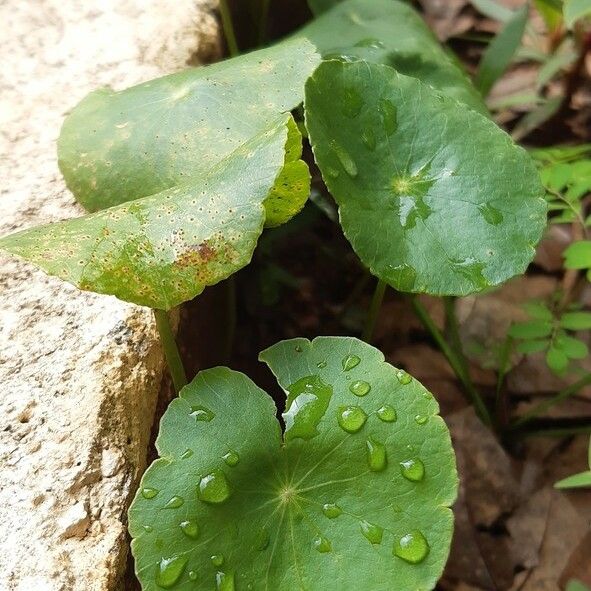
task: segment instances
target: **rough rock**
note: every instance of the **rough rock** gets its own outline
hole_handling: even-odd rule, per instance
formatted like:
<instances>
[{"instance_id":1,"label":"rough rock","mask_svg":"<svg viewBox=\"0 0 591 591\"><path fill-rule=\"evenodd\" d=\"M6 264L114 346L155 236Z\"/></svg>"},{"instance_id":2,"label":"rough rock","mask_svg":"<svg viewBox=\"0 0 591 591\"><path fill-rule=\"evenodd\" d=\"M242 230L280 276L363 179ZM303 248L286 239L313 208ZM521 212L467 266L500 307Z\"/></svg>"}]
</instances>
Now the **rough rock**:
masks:
<instances>
[{"instance_id":1,"label":"rough rock","mask_svg":"<svg viewBox=\"0 0 591 591\"><path fill-rule=\"evenodd\" d=\"M127 555L125 511L146 461L146 454L164 365L150 311L103 296L82 293L24 263L0 254L0 555L0 591L111 591L119 586ZM215 54L219 44L217 23L213 10L217 0L38 0L0 3L2 66L0 73L0 234L81 214L58 171L54 146L64 114L87 93L102 84L120 88L175 70Z\"/></svg>"}]
</instances>

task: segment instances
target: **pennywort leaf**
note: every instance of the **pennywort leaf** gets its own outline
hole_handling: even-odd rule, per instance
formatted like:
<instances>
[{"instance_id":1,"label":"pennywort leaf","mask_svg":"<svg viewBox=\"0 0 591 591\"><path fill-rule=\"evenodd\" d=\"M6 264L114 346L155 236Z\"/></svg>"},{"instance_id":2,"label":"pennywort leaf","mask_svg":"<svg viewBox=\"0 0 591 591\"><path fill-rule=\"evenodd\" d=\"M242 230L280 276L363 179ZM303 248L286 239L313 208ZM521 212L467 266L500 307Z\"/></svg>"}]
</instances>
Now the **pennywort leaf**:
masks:
<instances>
[{"instance_id":1,"label":"pennywort leaf","mask_svg":"<svg viewBox=\"0 0 591 591\"><path fill-rule=\"evenodd\" d=\"M296 35L311 39L325 59L339 58L346 61L359 60L391 66L400 72L414 77L484 114L489 114L479 93L457 63L442 47L416 11L406 3L395 0L345 0L324 13L302 29Z\"/></svg>"},{"instance_id":2,"label":"pennywort leaf","mask_svg":"<svg viewBox=\"0 0 591 591\"><path fill-rule=\"evenodd\" d=\"M318 64L319 58L311 44L303 39L297 39L209 66L185 70L117 92L106 88L89 94L65 120L58 143L59 164L68 186L79 202L89 210L94 211L157 193L202 177L247 141L265 131L280 114L290 111L302 102L304 82ZM307 174L293 153L285 162L288 169L279 179L278 192L285 194L285 184L293 182L294 210L308 195ZM283 218L272 213L269 218L278 224Z\"/></svg>"},{"instance_id":3,"label":"pennywort leaf","mask_svg":"<svg viewBox=\"0 0 591 591\"><path fill-rule=\"evenodd\" d=\"M217 283L249 263L265 220L265 203L284 164L289 127L295 129L290 115L280 115L270 127L239 147L202 176L193 176L189 183L140 199L82 217L31 229L0 239L0 248L27 259L44 270L85 290L114 295L123 300L160 309L169 309L199 294L205 287Z\"/></svg>"},{"instance_id":4,"label":"pennywort leaf","mask_svg":"<svg viewBox=\"0 0 591 591\"><path fill-rule=\"evenodd\" d=\"M261 353L286 393L285 432L283 438L271 398L241 374L223 367L202 371L171 405L163 417L157 443L160 458L147 470L128 516L137 573L144 591L167 589L256 589L274 591L389 589L404 591L433 588L443 568L450 545L453 518L449 506L456 497L457 477L449 434L431 394L407 374L387 364L379 351L353 338L323 337L314 340L298 339L282 342Z\"/></svg>"},{"instance_id":5,"label":"pennywort leaf","mask_svg":"<svg viewBox=\"0 0 591 591\"><path fill-rule=\"evenodd\" d=\"M454 100L440 95L416 79L395 72L390 68L376 64L330 61L322 64L306 84L306 124L316 159L328 188L339 205L341 224L356 253L373 274L401 291L463 295L496 285L525 270L545 227L546 205L538 174L528 155L491 121ZM339 106L335 108L335 97L339 97Z\"/></svg>"}]
</instances>

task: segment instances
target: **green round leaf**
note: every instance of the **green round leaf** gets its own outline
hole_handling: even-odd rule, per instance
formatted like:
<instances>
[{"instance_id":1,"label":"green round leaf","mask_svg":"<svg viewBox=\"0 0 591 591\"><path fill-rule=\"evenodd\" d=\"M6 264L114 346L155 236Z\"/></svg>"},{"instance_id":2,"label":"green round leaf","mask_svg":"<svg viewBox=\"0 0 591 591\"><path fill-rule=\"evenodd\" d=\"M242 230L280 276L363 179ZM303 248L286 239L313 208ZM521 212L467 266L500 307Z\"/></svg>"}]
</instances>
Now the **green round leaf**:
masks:
<instances>
[{"instance_id":1,"label":"green round leaf","mask_svg":"<svg viewBox=\"0 0 591 591\"><path fill-rule=\"evenodd\" d=\"M221 281L249 263L265 221L264 202L268 197L284 163L290 115L281 115L270 128L242 145L205 175L193 178L192 182L140 199L79 218L30 229L1 239L0 248L29 260L44 270L85 290L114 295L123 300L160 309L169 309L198 295L207 286Z\"/></svg>"},{"instance_id":2,"label":"green round leaf","mask_svg":"<svg viewBox=\"0 0 591 591\"><path fill-rule=\"evenodd\" d=\"M562 315L560 319L560 324L563 328L576 331L591 329L591 312L576 311L574 312L567 312Z\"/></svg>"},{"instance_id":3,"label":"green round leaf","mask_svg":"<svg viewBox=\"0 0 591 591\"><path fill-rule=\"evenodd\" d=\"M438 414L438 405L429 392L407 374L387 364L379 351L353 338L323 337L314 340L298 339L282 342L261 353L288 396L283 416L287 427L283 441L273 401L244 375L222 367L204 371L171 404L163 418L157 444L161 457L146 472L129 513L135 568L144 591L166 589L241 589L284 591L411 590L433 588L447 559L454 521L449 507L456 495L457 475L448 430Z\"/></svg>"},{"instance_id":4,"label":"green round leaf","mask_svg":"<svg viewBox=\"0 0 591 591\"><path fill-rule=\"evenodd\" d=\"M340 207L340 217L344 232L363 263L376 275L399 290L444 295L463 295L496 285L524 271L533 256L546 222L546 206L538 174L527 153L513 144L509 137L487 118L434 91L417 80L397 73L390 68L374 64L331 61L322 64L306 84L306 123L316 160L329 189Z\"/></svg>"},{"instance_id":5,"label":"green round leaf","mask_svg":"<svg viewBox=\"0 0 591 591\"><path fill-rule=\"evenodd\" d=\"M574 242L564 251L565 263L565 267L568 269L587 269L591 268L591 241L584 240L582 241Z\"/></svg>"},{"instance_id":6,"label":"green round leaf","mask_svg":"<svg viewBox=\"0 0 591 591\"><path fill-rule=\"evenodd\" d=\"M509 336L519 339L535 339L550 336L552 332L553 328L552 322L544 320L530 320L512 325L508 332Z\"/></svg>"},{"instance_id":7,"label":"green round leaf","mask_svg":"<svg viewBox=\"0 0 591 591\"><path fill-rule=\"evenodd\" d=\"M337 57L346 60L361 60L390 66L402 73L413 77L468 105L473 109L488 116L488 111L479 93L453 57L444 50L418 13L408 4L395 0L346 0L340 3L321 0L311 6L321 12L336 5L297 32L297 36L310 39L326 59Z\"/></svg>"},{"instance_id":8,"label":"green round leaf","mask_svg":"<svg viewBox=\"0 0 591 591\"><path fill-rule=\"evenodd\" d=\"M203 176L242 145L268 128L280 113L289 112L302 102L304 83L318 63L319 58L309 41L299 39L209 66L189 69L117 92L106 88L92 93L76 106L64 122L58 144L59 163L69 188L81 204L92 212L160 192ZM300 204L307 198L309 190L309 172L294 149L285 160L291 164L281 180L278 191L289 181L294 201ZM275 215L274 224L283 218Z\"/></svg>"},{"instance_id":9,"label":"green round leaf","mask_svg":"<svg viewBox=\"0 0 591 591\"><path fill-rule=\"evenodd\" d=\"M555 373L561 375L565 372L568 367L569 363L568 357L563 350L555 346L551 346L548 350L546 354L546 362L549 368Z\"/></svg>"}]
</instances>

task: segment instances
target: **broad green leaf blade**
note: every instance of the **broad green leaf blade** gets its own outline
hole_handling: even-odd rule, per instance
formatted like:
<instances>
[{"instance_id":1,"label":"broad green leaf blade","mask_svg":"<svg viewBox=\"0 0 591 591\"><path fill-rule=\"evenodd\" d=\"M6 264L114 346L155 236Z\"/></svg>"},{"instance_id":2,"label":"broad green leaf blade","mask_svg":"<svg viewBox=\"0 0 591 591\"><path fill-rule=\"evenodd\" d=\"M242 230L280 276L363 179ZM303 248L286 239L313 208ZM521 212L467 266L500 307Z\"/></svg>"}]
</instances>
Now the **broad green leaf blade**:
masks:
<instances>
[{"instance_id":1,"label":"broad green leaf blade","mask_svg":"<svg viewBox=\"0 0 591 591\"><path fill-rule=\"evenodd\" d=\"M589 471L583 472L566 478L560 481L555 484L555 488L562 489L580 488L587 487L591 487L591 470Z\"/></svg>"},{"instance_id":2,"label":"broad green leaf blade","mask_svg":"<svg viewBox=\"0 0 591 591\"><path fill-rule=\"evenodd\" d=\"M313 21L298 32L296 36L309 38L325 58L339 56L345 60L361 60L388 65L405 74L418 78L427 84L483 113L488 113L480 95L454 59L447 54L418 14L408 5L397 0L345 0Z\"/></svg>"},{"instance_id":3,"label":"broad green leaf blade","mask_svg":"<svg viewBox=\"0 0 591 591\"><path fill-rule=\"evenodd\" d=\"M417 80L397 73L381 65L330 61L320 66L306 85L306 123L316 160L330 191L339 205L342 228L357 254L372 273L401 291L462 295L496 285L525 270L545 227L546 205L538 174L527 153L512 143L509 137L488 119L437 93Z\"/></svg>"},{"instance_id":4,"label":"broad green leaf blade","mask_svg":"<svg viewBox=\"0 0 591 591\"><path fill-rule=\"evenodd\" d=\"M573 579L568 582L566 589L566 591L590 591L588 586L587 586L579 580Z\"/></svg>"},{"instance_id":5,"label":"broad green leaf blade","mask_svg":"<svg viewBox=\"0 0 591 591\"><path fill-rule=\"evenodd\" d=\"M283 444L271 399L241 374L222 368L203 371L170 406L162 420L157 446L161 457L147 471L129 513L132 548L143 591L166 589L204 590L233 588L273 591L346 591L392 589L403 591L433 588L447 558L454 521L449 506L456 497L457 477L449 434L432 396L411 377L387 364L379 351L353 338L323 337L311 342L302 338L283 342L263 352L260 358L270 365L288 396L286 418L288 430Z\"/></svg>"},{"instance_id":6,"label":"broad green leaf blade","mask_svg":"<svg viewBox=\"0 0 591 591\"><path fill-rule=\"evenodd\" d=\"M562 315L560 319L560 325L566 329L576 331L591 329L591 312L585 312L580 311L576 312L567 312Z\"/></svg>"},{"instance_id":7,"label":"broad green leaf blade","mask_svg":"<svg viewBox=\"0 0 591 591\"><path fill-rule=\"evenodd\" d=\"M495 82L505 71L509 65L521 43L527 21L529 9L528 3L525 3L507 23L501 31L490 44L485 52L481 61L479 67L475 80L475 86L479 89L483 96L487 95Z\"/></svg>"},{"instance_id":8,"label":"broad green leaf blade","mask_svg":"<svg viewBox=\"0 0 591 591\"><path fill-rule=\"evenodd\" d=\"M190 69L117 92L107 89L93 92L77 105L64 122L58 144L59 164L68 186L78 200L91 212L160 192L202 176L251 138L266 130L279 114L292 110L302 101L304 83L318 64L319 58L309 41L299 39L209 66ZM295 181L299 184L303 178L298 170Z\"/></svg>"},{"instance_id":9,"label":"broad green leaf blade","mask_svg":"<svg viewBox=\"0 0 591 591\"><path fill-rule=\"evenodd\" d=\"M552 332L553 328L552 322L545 320L530 320L512 325L508 332L509 336L519 339L535 339L549 336Z\"/></svg>"},{"instance_id":10,"label":"broad green leaf blade","mask_svg":"<svg viewBox=\"0 0 591 591\"><path fill-rule=\"evenodd\" d=\"M215 284L248 264L263 228L265 213L263 204L283 166L290 115L282 115L274 125L243 145L213 168L210 173L187 184L147 197L79 218L34 228L0 239L0 248L27 259L47 272L73 284L82 289L116 296L120 299L155 308L169 309L198 295L206 286Z\"/></svg>"},{"instance_id":11,"label":"broad green leaf blade","mask_svg":"<svg viewBox=\"0 0 591 591\"><path fill-rule=\"evenodd\" d=\"M569 28L572 28L577 21L586 17L591 16L591 0L564 0L564 6L563 10L565 22Z\"/></svg>"},{"instance_id":12,"label":"broad green leaf blade","mask_svg":"<svg viewBox=\"0 0 591 591\"><path fill-rule=\"evenodd\" d=\"M565 267L569 269L584 269L591 268L591 241L583 240L571 244L564 252L565 262Z\"/></svg>"}]
</instances>

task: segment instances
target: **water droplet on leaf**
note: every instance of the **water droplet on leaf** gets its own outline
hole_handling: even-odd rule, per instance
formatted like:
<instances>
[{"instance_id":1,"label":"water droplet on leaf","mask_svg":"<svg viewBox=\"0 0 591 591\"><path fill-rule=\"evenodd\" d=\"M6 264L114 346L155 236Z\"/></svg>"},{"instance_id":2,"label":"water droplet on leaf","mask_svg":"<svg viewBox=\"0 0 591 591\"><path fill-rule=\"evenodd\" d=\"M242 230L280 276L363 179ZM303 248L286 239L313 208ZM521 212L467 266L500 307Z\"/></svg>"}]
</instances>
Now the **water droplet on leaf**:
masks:
<instances>
[{"instance_id":1,"label":"water droplet on leaf","mask_svg":"<svg viewBox=\"0 0 591 591\"><path fill-rule=\"evenodd\" d=\"M357 166L355 162L348 152L338 144L335 141L331 142L331 146L337 157L341 165L345 171L351 178L355 178L358 174L358 170Z\"/></svg>"},{"instance_id":2,"label":"water droplet on leaf","mask_svg":"<svg viewBox=\"0 0 591 591\"><path fill-rule=\"evenodd\" d=\"M499 225L503 220L503 216L502 212L487 202L478 206L478 209L487 223L493 225Z\"/></svg>"},{"instance_id":3,"label":"water droplet on leaf","mask_svg":"<svg viewBox=\"0 0 591 591\"><path fill-rule=\"evenodd\" d=\"M220 571L216 573L216 591L234 591L235 587L235 578L233 573L225 573Z\"/></svg>"},{"instance_id":4,"label":"water droplet on leaf","mask_svg":"<svg viewBox=\"0 0 591 591\"><path fill-rule=\"evenodd\" d=\"M197 523L191 520L187 520L180 523L179 525L184 534L188 537L192 539L197 539L199 535L199 527Z\"/></svg>"},{"instance_id":5,"label":"water droplet on leaf","mask_svg":"<svg viewBox=\"0 0 591 591\"><path fill-rule=\"evenodd\" d=\"M419 482L423 480L425 474L425 470L423 462L419 459L409 459L400 463L401 474L408 480L414 482Z\"/></svg>"},{"instance_id":6,"label":"water droplet on leaf","mask_svg":"<svg viewBox=\"0 0 591 591\"><path fill-rule=\"evenodd\" d=\"M186 459L192 456L194 452L190 449L188 449L181 455L181 459Z\"/></svg>"},{"instance_id":7,"label":"water droplet on leaf","mask_svg":"<svg viewBox=\"0 0 591 591\"><path fill-rule=\"evenodd\" d=\"M363 520L360 523L361 532L368 541L373 544L381 544L383 536L383 528L379 526Z\"/></svg>"},{"instance_id":8,"label":"water droplet on leaf","mask_svg":"<svg viewBox=\"0 0 591 591\"><path fill-rule=\"evenodd\" d=\"M144 525L143 527L144 531L148 532L149 533L153 531L153 527L149 525Z\"/></svg>"},{"instance_id":9,"label":"water droplet on leaf","mask_svg":"<svg viewBox=\"0 0 591 591\"><path fill-rule=\"evenodd\" d=\"M420 425L424 425L427 423L428 419L429 418L425 415L416 415L414 419L417 424Z\"/></svg>"},{"instance_id":10,"label":"water droplet on leaf","mask_svg":"<svg viewBox=\"0 0 591 591\"><path fill-rule=\"evenodd\" d=\"M342 406L338 408L337 418L339 426L348 433L356 433L361 429L367 420L367 416L363 409L358 406Z\"/></svg>"},{"instance_id":11,"label":"water droplet on leaf","mask_svg":"<svg viewBox=\"0 0 591 591\"><path fill-rule=\"evenodd\" d=\"M224 461L228 466L233 467L237 465L239 463L240 459L239 455L237 452L230 450L232 451L227 452L223 457Z\"/></svg>"},{"instance_id":12,"label":"water droplet on leaf","mask_svg":"<svg viewBox=\"0 0 591 591\"><path fill-rule=\"evenodd\" d=\"M399 370L396 372L396 376L400 384L405 385L409 384L412 380L412 376L405 371L403 370Z\"/></svg>"},{"instance_id":13,"label":"water droplet on leaf","mask_svg":"<svg viewBox=\"0 0 591 591\"><path fill-rule=\"evenodd\" d=\"M383 471L387 465L387 454L385 445L372 439L368 439L366 442L367 450L367 460L370 470L376 472Z\"/></svg>"},{"instance_id":14,"label":"water droplet on leaf","mask_svg":"<svg viewBox=\"0 0 591 591\"><path fill-rule=\"evenodd\" d=\"M348 371L356 367L360 363L361 359L356 355L346 355L342 360L342 366L344 371Z\"/></svg>"},{"instance_id":15,"label":"water droplet on leaf","mask_svg":"<svg viewBox=\"0 0 591 591\"><path fill-rule=\"evenodd\" d=\"M374 151L376 147L376 137L374 132L372 128L367 128L362 131L361 138L363 143L368 150Z\"/></svg>"},{"instance_id":16,"label":"water droplet on leaf","mask_svg":"<svg viewBox=\"0 0 591 591\"><path fill-rule=\"evenodd\" d=\"M186 557L176 555L168 558L163 557L158 565L155 580L156 580L156 584L163 588L168 589L174 586L178 582L182 575L188 561Z\"/></svg>"},{"instance_id":17,"label":"water droplet on leaf","mask_svg":"<svg viewBox=\"0 0 591 591\"><path fill-rule=\"evenodd\" d=\"M198 487L198 497L204 502L212 504L217 504L222 503L227 500L231 493L231 489L224 473L222 470L216 469L209 474L201 478Z\"/></svg>"},{"instance_id":18,"label":"water droplet on leaf","mask_svg":"<svg viewBox=\"0 0 591 591\"><path fill-rule=\"evenodd\" d=\"M349 387L350 391L357 396L361 397L366 396L370 392L371 388L370 383L363 381L354 381Z\"/></svg>"},{"instance_id":19,"label":"water droplet on leaf","mask_svg":"<svg viewBox=\"0 0 591 591\"><path fill-rule=\"evenodd\" d=\"M390 405L385 404L377 412L378 418L384 422L395 422L397 419L397 413L395 409Z\"/></svg>"},{"instance_id":20,"label":"water droplet on leaf","mask_svg":"<svg viewBox=\"0 0 591 591\"><path fill-rule=\"evenodd\" d=\"M322 362L318 362L317 365L318 368L321 369L325 368L327 366L327 362L325 361L320 361Z\"/></svg>"},{"instance_id":21,"label":"water droplet on leaf","mask_svg":"<svg viewBox=\"0 0 591 591\"><path fill-rule=\"evenodd\" d=\"M397 127L397 108L391 100L387 99L381 99L379 107L379 111L382 117L383 124L385 130L388 135L392 135L396 131Z\"/></svg>"},{"instance_id":22,"label":"water droplet on leaf","mask_svg":"<svg viewBox=\"0 0 591 591\"><path fill-rule=\"evenodd\" d=\"M150 500L154 498L160 492L156 488L146 487L142 489L141 493L144 498L148 500Z\"/></svg>"},{"instance_id":23,"label":"water droplet on leaf","mask_svg":"<svg viewBox=\"0 0 591 591\"><path fill-rule=\"evenodd\" d=\"M411 564L417 564L423 561L429 553L429 545L423 534L419 530L415 530L412 532L408 533L401 537L399 541L395 543L393 550L394 555Z\"/></svg>"},{"instance_id":24,"label":"water droplet on leaf","mask_svg":"<svg viewBox=\"0 0 591 591\"><path fill-rule=\"evenodd\" d=\"M214 566L219 567L223 565L224 561L224 556L222 555L212 555L210 558L211 562Z\"/></svg>"},{"instance_id":25,"label":"water droplet on leaf","mask_svg":"<svg viewBox=\"0 0 591 591\"><path fill-rule=\"evenodd\" d=\"M184 504L184 500L182 497L178 496L173 496L164 506L164 508L169 509L175 509L180 507Z\"/></svg>"},{"instance_id":26,"label":"water droplet on leaf","mask_svg":"<svg viewBox=\"0 0 591 591\"><path fill-rule=\"evenodd\" d=\"M192 581L196 581L198 577L198 575L196 571L191 570L188 574L189 579Z\"/></svg>"},{"instance_id":27,"label":"water droplet on leaf","mask_svg":"<svg viewBox=\"0 0 591 591\"><path fill-rule=\"evenodd\" d=\"M190 416L192 416L196 421L200 421L209 422L215 417L215 413L209 409L203 406L198 405L196 406L192 406Z\"/></svg>"},{"instance_id":28,"label":"water droplet on leaf","mask_svg":"<svg viewBox=\"0 0 591 591\"><path fill-rule=\"evenodd\" d=\"M323 505L322 510L324 514L327 518L332 519L339 517L342 513L342 509L338 505L334 503L327 503Z\"/></svg>"},{"instance_id":29,"label":"water droplet on leaf","mask_svg":"<svg viewBox=\"0 0 591 591\"><path fill-rule=\"evenodd\" d=\"M329 540L323 536L319 535L313 539L313 545L316 550L321 553L326 553L331 551L331 545Z\"/></svg>"},{"instance_id":30,"label":"water droplet on leaf","mask_svg":"<svg viewBox=\"0 0 591 591\"><path fill-rule=\"evenodd\" d=\"M362 109L363 101L361 94L354 88L349 88L344 91L342 98L341 105L345 116L352 118L356 118Z\"/></svg>"}]
</instances>

